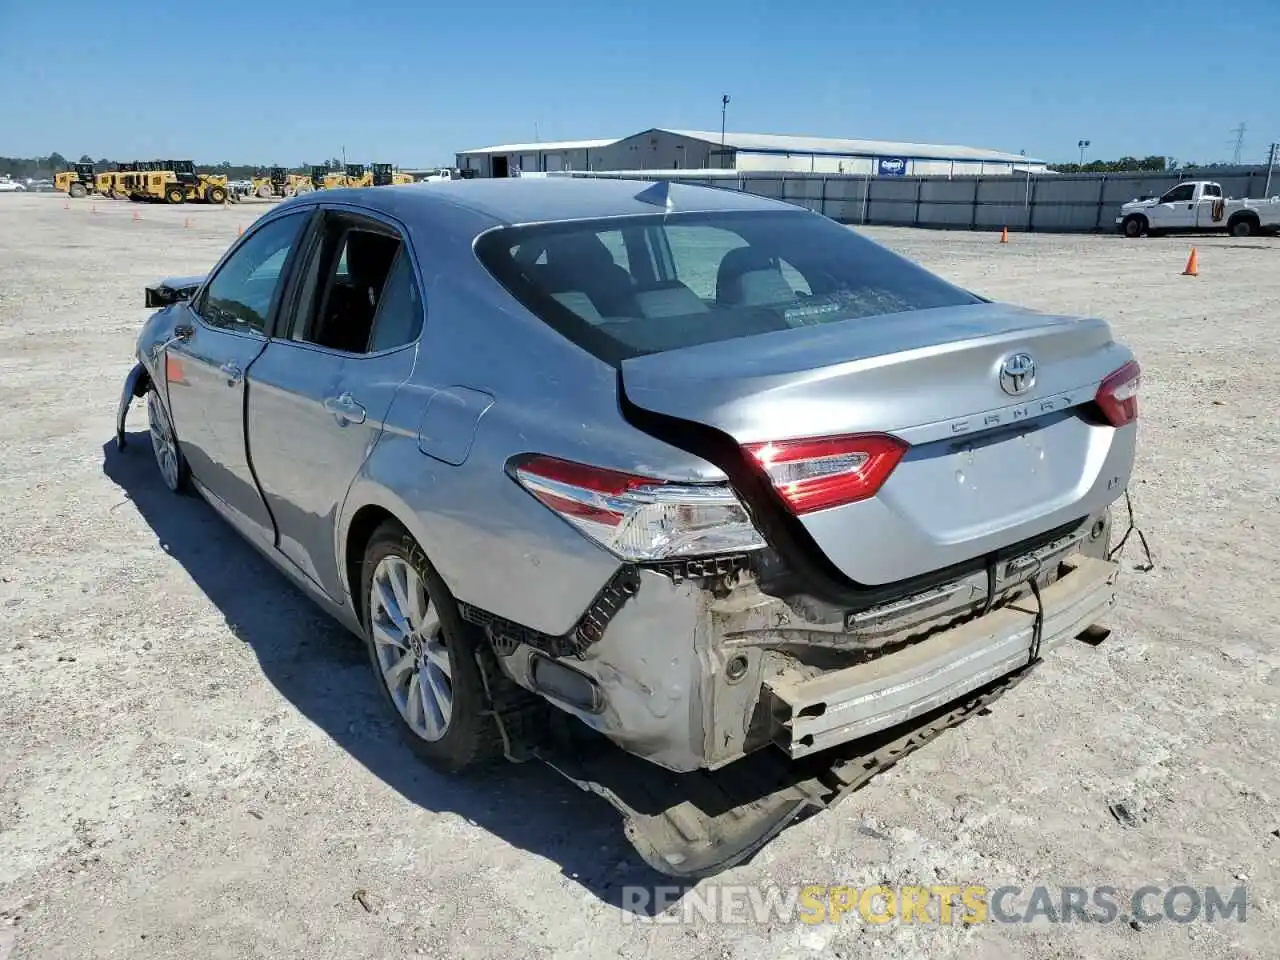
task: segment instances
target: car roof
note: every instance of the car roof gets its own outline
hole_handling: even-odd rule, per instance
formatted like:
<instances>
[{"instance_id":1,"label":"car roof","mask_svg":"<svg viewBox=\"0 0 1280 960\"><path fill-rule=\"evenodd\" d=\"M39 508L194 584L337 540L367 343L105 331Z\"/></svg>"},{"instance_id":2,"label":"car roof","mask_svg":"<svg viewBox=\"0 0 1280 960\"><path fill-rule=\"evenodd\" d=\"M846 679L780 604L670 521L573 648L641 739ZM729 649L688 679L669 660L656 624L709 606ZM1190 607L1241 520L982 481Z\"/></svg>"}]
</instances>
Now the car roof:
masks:
<instances>
[{"instance_id":1,"label":"car roof","mask_svg":"<svg viewBox=\"0 0 1280 960\"><path fill-rule=\"evenodd\" d=\"M412 218L414 214L429 215L432 208L446 207L475 214L477 230L493 226L652 214L668 209L672 212L760 211L797 210L795 206L733 190L681 184L605 178L545 177L521 177L420 183L408 185L317 191L300 196L289 202L341 202L362 206L404 218ZM654 189L649 200L637 199L637 195ZM664 205L661 192L663 185L667 191Z\"/></svg>"}]
</instances>

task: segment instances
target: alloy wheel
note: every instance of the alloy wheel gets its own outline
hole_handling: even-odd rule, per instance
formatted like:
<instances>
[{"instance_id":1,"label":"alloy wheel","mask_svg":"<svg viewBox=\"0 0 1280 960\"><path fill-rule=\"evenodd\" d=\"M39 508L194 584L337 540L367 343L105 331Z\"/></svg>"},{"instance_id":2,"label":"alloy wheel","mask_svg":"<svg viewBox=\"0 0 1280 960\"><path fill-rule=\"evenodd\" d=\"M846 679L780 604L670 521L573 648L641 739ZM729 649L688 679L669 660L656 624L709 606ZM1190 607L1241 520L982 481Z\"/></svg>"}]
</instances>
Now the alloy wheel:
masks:
<instances>
[{"instance_id":1,"label":"alloy wheel","mask_svg":"<svg viewBox=\"0 0 1280 960\"><path fill-rule=\"evenodd\" d=\"M421 577L408 561L392 554L382 559L374 570L369 596L370 626L381 676L398 711L415 734L424 740L439 741L449 729L453 704L452 669L439 613L427 593Z\"/></svg>"},{"instance_id":2,"label":"alloy wheel","mask_svg":"<svg viewBox=\"0 0 1280 960\"><path fill-rule=\"evenodd\" d=\"M158 467L166 486L172 491L178 491L181 481L181 473L178 449L168 417L155 391L148 391L148 415L151 439Z\"/></svg>"}]
</instances>

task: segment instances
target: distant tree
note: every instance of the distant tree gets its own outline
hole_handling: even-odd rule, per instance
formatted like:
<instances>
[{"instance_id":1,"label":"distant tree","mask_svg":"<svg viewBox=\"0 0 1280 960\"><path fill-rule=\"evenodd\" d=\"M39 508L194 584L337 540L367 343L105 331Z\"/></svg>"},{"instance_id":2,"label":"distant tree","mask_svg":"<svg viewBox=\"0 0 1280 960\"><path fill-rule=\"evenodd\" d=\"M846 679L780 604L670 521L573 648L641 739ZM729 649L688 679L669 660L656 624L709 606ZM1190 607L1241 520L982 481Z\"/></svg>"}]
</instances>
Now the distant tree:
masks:
<instances>
[{"instance_id":1,"label":"distant tree","mask_svg":"<svg viewBox=\"0 0 1280 960\"><path fill-rule=\"evenodd\" d=\"M83 163L87 163L91 164L94 162L92 157L87 154L82 154L78 162Z\"/></svg>"},{"instance_id":2,"label":"distant tree","mask_svg":"<svg viewBox=\"0 0 1280 960\"><path fill-rule=\"evenodd\" d=\"M68 163L65 157L57 152L52 152L46 159L46 163L49 168L55 171L61 171L67 169Z\"/></svg>"}]
</instances>

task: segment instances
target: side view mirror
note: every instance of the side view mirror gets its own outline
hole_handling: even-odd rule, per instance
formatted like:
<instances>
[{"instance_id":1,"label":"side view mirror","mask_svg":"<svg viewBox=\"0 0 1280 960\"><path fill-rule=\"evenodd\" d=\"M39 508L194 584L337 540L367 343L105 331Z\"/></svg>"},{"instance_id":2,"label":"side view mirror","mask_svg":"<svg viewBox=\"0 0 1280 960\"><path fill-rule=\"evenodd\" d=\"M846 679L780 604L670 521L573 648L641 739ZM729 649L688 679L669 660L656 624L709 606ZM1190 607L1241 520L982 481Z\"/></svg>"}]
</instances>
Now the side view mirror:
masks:
<instances>
[{"instance_id":1,"label":"side view mirror","mask_svg":"<svg viewBox=\"0 0 1280 960\"><path fill-rule=\"evenodd\" d=\"M192 286L174 288L161 284L145 287L145 306L149 309L166 307L176 303L183 302L190 299L198 287Z\"/></svg>"}]
</instances>

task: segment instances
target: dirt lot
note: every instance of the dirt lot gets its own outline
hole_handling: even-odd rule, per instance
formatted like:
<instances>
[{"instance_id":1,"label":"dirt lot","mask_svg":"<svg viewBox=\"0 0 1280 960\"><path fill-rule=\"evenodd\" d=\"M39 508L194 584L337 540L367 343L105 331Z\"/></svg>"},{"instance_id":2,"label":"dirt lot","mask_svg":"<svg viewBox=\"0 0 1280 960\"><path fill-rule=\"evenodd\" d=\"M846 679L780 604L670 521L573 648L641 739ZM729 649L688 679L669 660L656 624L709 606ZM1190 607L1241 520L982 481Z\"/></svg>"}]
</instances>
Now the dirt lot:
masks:
<instances>
[{"instance_id":1,"label":"dirt lot","mask_svg":"<svg viewBox=\"0 0 1280 960\"><path fill-rule=\"evenodd\" d=\"M1124 898L1143 885L1249 887L1247 923L872 925L848 915L841 924L657 925L621 908L623 886L656 882L631 853L611 808L538 767L505 767L475 782L446 781L417 764L393 737L357 641L328 622L198 500L169 497L156 474L139 408L129 423L140 443L122 455L111 449L115 406L142 316L142 284L163 275L203 271L264 206L164 208L46 196L0 196L0 373L10 405L0 436L0 958L506 957L786 958L820 956L1071 958L1275 956L1280 932L1280 652L1274 566L1280 547L1280 432L1273 400L1280 385L1280 240L1198 239L1201 277L1179 276L1192 240L1022 236L873 229L868 233L978 292L1050 310L1104 315L1137 351L1145 369L1140 459L1133 504L1155 552L1156 569L1139 573L1130 548L1112 638L1096 649L1072 643L985 715L949 732L834 810L788 830L753 862L706 884L938 884L1115 886Z\"/></svg>"}]
</instances>

